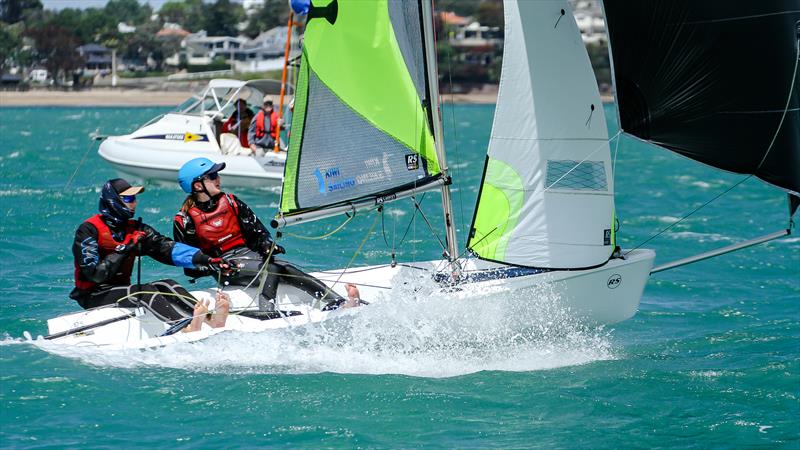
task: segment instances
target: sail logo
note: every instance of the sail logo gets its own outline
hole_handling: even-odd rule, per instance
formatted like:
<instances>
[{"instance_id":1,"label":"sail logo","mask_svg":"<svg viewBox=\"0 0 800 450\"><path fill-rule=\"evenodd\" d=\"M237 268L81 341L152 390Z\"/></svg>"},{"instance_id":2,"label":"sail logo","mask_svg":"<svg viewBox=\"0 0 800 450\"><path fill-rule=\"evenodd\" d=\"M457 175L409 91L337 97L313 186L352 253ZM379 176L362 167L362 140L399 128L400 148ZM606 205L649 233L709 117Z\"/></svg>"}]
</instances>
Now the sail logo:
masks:
<instances>
[{"instance_id":1,"label":"sail logo","mask_svg":"<svg viewBox=\"0 0 800 450\"><path fill-rule=\"evenodd\" d=\"M404 156L406 157L405 158L407 170L411 171L416 170L419 168L419 155L415 154L408 154Z\"/></svg>"},{"instance_id":2,"label":"sail logo","mask_svg":"<svg viewBox=\"0 0 800 450\"><path fill-rule=\"evenodd\" d=\"M621 285L622 280L621 275L617 274L612 274L609 278L607 282L607 287L610 289L615 289Z\"/></svg>"},{"instance_id":3,"label":"sail logo","mask_svg":"<svg viewBox=\"0 0 800 450\"><path fill-rule=\"evenodd\" d=\"M344 178L339 168L337 166L332 168L319 168L315 169L314 174L318 184L318 189L321 194L326 194L348 189L356 186L356 180L353 178Z\"/></svg>"}]
</instances>

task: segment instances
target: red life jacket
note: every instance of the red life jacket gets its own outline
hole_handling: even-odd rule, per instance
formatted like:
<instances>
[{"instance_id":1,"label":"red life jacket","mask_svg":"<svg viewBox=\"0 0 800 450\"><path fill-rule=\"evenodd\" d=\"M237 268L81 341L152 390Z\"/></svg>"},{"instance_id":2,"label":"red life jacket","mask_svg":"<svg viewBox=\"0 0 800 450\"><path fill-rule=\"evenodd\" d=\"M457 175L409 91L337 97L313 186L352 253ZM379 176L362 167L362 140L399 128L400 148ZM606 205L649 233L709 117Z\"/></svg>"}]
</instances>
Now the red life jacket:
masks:
<instances>
[{"instance_id":1,"label":"red life jacket","mask_svg":"<svg viewBox=\"0 0 800 450\"><path fill-rule=\"evenodd\" d=\"M133 220L129 220L125 227L125 236L124 240L120 241L115 240L109 227L102 219L100 213L91 217L85 221L91 224L96 228L98 235L97 239L99 260L101 260L107 255L116 251L116 247L123 244L127 245L135 242L139 237L144 236L144 233L136 229L137 222ZM130 252L121 265L117 273L113 275L103 282L113 285L130 285L130 279L135 259L139 252ZM88 280L82 275L77 261L74 262L75 269L74 273L75 285L79 290L92 290L98 283Z\"/></svg>"},{"instance_id":2,"label":"red life jacket","mask_svg":"<svg viewBox=\"0 0 800 450\"><path fill-rule=\"evenodd\" d=\"M191 218L195 226L197 241L200 249L205 253L215 255L220 255L231 249L246 245L238 219L238 207L232 195L224 194L213 211L204 212L195 206L189 209L188 214Z\"/></svg>"},{"instance_id":3,"label":"red life jacket","mask_svg":"<svg viewBox=\"0 0 800 450\"><path fill-rule=\"evenodd\" d=\"M259 111L254 120L256 121L255 136L260 139L260 138L264 137L267 131L265 117L266 115L263 109ZM278 126L278 114L273 110L270 116L270 123L269 130L270 136L276 139Z\"/></svg>"}]
</instances>

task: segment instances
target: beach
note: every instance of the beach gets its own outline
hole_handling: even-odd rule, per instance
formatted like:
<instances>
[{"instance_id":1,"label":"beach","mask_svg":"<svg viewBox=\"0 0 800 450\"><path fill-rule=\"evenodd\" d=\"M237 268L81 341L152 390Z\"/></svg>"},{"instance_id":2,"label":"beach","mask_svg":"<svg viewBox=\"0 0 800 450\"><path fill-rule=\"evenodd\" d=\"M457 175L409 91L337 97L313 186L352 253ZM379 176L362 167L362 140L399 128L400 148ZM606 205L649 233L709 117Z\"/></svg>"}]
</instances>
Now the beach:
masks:
<instances>
[{"instance_id":1,"label":"beach","mask_svg":"<svg viewBox=\"0 0 800 450\"><path fill-rule=\"evenodd\" d=\"M194 91L182 90L158 91L139 89L93 89L81 91L54 91L50 90L10 91L0 91L0 107L41 106L176 106L192 95ZM442 102L455 103L491 104L496 101L497 90L489 90L464 94L441 94Z\"/></svg>"},{"instance_id":2,"label":"beach","mask_svg":"<svg viewBox=\"0 0 800 450\"><path fill-rule=\"evenodd\" d=\"M139 89L94 89L81 91L54 91L46 90L14 91L0 92L0 107L39 106L176 106L191 96L192 92L188 91L154 91Z\"/></svg>"}]
</instances>

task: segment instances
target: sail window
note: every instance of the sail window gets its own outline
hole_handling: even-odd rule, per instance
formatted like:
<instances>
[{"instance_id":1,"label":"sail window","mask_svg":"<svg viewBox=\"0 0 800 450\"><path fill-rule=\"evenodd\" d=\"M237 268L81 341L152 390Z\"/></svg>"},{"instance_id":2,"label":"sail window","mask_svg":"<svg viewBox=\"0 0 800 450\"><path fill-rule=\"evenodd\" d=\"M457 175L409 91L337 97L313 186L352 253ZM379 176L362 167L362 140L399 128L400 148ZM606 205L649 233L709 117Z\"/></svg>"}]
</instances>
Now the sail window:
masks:
<instances>
[{"instance_id":1,"label":"sail window","mask_svg":"<svg viewBox=\"0 0 800 450\"><path fill-rule=\"evenodd\" d=\"M586 161L562 160L547 160L547 170L546 185L548 189L562 189L582 191L608 191L607 180L603 161Z\"/></svg>"}]
</instances>

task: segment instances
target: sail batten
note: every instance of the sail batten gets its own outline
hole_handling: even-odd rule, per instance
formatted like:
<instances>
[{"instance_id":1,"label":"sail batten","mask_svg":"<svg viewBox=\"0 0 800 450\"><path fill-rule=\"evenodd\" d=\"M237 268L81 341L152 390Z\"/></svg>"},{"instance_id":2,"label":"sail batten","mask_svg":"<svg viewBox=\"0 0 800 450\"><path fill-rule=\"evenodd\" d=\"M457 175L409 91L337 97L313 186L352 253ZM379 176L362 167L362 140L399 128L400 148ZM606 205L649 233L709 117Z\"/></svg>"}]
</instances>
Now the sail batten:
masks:
<instances>
[{"instance_id":1,"label":"sail batten","mask_svg":"<svg viewBox=\"0 0 800 450\"><path fill-rule=\"evenodd\" d=\"M505 34L503 63L498 100L483 177L467 248L480 258L513 265L551 269L574 269L598 266L607 262L614 248L613 221L614 209L609 140L602 104L586 50L567 2L562 0L519 2L508 0L504 2Z\"/></svg>"}]
</instances>

